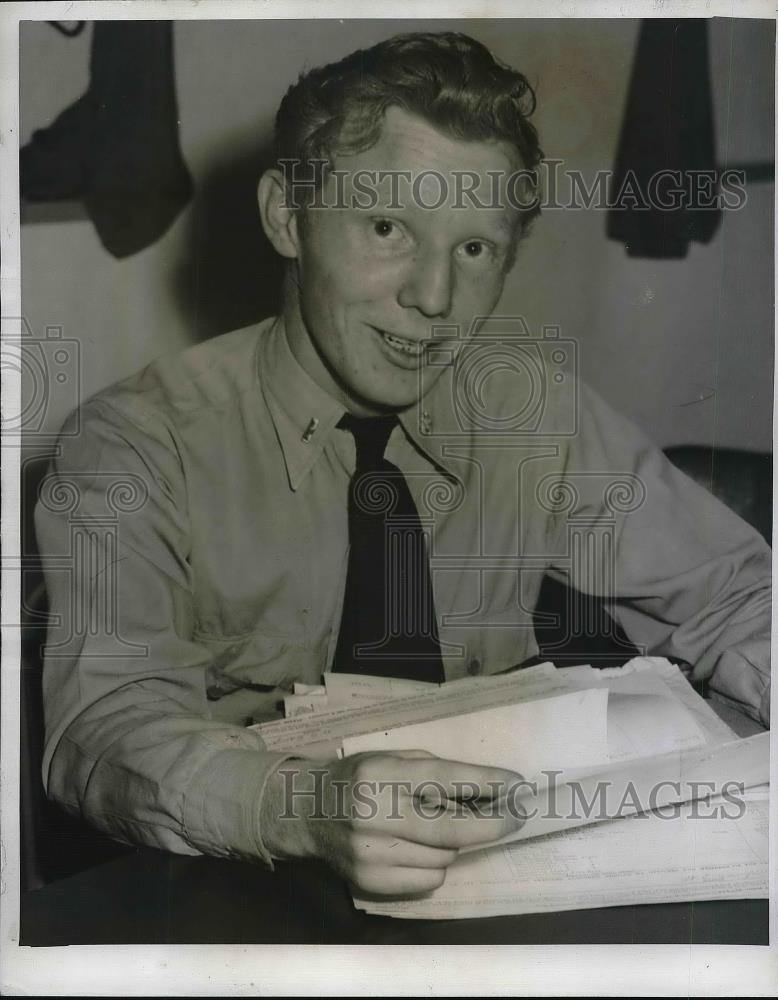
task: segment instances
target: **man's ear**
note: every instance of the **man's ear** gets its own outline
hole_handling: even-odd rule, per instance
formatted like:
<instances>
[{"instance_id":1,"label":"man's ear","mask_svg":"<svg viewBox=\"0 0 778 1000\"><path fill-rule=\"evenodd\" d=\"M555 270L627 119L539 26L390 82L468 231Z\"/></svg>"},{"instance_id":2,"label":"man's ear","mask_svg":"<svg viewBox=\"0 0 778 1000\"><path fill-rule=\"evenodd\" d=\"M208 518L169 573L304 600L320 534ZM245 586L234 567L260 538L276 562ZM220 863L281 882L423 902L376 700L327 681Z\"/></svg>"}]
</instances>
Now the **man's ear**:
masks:
<instances>
[{"instance_id":1,"label":"man's ear","mask_svg":"<svg viewBox=\"0 0 778 1000\"><path fill-rule=\"evenodd\" d=\"M276 169L269 169L261 176L258 187L258 202L263 227L267 236L278 253L284 257L292 259L297 258L299 251L298 231L296 214L287 202L285 185L282 173Z\"/></svg>"}]
</instances>

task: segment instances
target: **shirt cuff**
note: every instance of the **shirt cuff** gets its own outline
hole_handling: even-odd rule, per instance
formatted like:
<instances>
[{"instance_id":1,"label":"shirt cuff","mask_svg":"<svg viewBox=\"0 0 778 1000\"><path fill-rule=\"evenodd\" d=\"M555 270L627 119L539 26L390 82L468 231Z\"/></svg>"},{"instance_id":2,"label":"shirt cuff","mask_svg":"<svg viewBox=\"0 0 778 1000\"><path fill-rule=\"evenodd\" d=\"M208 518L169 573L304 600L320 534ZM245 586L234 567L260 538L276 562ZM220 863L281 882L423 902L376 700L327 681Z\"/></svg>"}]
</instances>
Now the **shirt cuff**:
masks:
<instances>
[{"instance_id":1,"label":"shirt cuff","mask_svg":"<svg viewBox=\"0 0 778 1000\"><path fill-rule=\"evenodd\" d=\"M262 839L259 820L262 797L268 780L282 763L300 755L274 753L246 748L220 750L193 776L183 796L183 814L184 836L190 844L203 853L256 863L260 862L273 870L273 859Z\"/></svg>"}]
</instances>

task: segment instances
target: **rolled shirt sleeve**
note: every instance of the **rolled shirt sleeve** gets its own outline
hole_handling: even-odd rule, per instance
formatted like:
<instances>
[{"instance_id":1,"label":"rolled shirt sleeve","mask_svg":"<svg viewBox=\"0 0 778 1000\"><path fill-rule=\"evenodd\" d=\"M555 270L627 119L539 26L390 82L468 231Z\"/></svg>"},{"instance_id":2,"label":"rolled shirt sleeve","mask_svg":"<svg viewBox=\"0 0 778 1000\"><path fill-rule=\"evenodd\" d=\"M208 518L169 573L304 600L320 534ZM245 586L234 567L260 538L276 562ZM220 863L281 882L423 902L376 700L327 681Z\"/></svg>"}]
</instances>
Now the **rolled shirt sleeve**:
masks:
<instances>
[{"instance_id":1,"label":"rolled shirt sleeve","mask_svg":"<svg viewBox=\"0 0 778 1000\"><path fill-rule=\"evenodd\" d=\"M43 483L36 509L36 532L45 570L51 617L44 660L43 682L46 735L42 777L50 797L116 838L187 854L209 853L272 864L259 830L260 804L266 780L288 755L268 753L255 732L209 718L205 674L211 654L193 639L193 612L185 474L172 431L158 415L136 414L132 420L99 397L85 405L63 430L59 453Z\"/></svg>"},{"instance_id":2,"label":"rolled shirt sleeve","mask_svg":"<svg viewBox=\"0 0 778 1000\"><path fill-rule=\"evenodd\" d=\"M599 558L611 562L594 573L585 559L576 560L561 574L578 589L613 601L611 611L632 641L652 654L677 657L693 665L693 680L708 679L711 693L769 726L771 595L771 550L759 534L717 499L675 467L639 429L610 409L596 394L584 387L580 432L569 445L563 476L577 488L577 516L590 525L611 529L612 548L606 548Z\"/></svg>"}]
</instances>

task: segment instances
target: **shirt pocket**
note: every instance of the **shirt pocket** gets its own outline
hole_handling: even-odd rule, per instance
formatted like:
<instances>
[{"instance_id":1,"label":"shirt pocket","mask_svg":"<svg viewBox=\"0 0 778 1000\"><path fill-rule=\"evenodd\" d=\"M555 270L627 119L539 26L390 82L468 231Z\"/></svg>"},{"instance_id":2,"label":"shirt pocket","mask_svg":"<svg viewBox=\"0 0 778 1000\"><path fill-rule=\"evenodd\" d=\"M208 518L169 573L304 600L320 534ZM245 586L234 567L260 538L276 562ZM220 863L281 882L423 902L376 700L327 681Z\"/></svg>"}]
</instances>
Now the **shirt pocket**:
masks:
<instances>
[{"instance_id":1,"label":"shirt pocket","mask_svg":"<svg viewBox=\"0 0 778 1000\"><path fill-rule=\"evenodd\" d=\"M259 685L272 689L291 691L294 681L314 682L308 679L321 673L323 666L315 662L314 651L307 647L302 636L298 639L292 636L275 634L256 630L239 636L227 636L199 633L195 639L208 649L212 658L206 672L206 686L210 698L217 698L249 685Z\"/></svg>"}]
</instances>

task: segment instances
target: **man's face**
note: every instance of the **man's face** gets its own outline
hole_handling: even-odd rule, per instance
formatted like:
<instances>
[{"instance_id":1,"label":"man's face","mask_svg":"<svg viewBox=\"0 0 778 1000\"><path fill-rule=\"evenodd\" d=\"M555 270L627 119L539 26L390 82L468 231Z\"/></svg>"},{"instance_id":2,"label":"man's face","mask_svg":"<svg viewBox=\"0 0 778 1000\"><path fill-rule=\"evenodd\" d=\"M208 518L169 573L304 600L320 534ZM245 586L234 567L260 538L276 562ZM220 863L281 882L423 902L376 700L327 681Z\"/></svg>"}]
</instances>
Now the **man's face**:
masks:
<instances>
[{"instance_id":1,"label":"man's face","mask_svg":"<svg viewBox=\"0 0 778 1000\"><path fill-rule=\"evenodd\" d=\"M336 169L347 173L339 179L329 174L321 192L325 206L347 205L307 210L304 224L298 227L298 256L294 265L299 293L286 315L290 345L299 362L319 384L338 398L353 414L367 415L409 407L428 391L443 369L426 363L424 341L432 337L434 326L455 327L465 336L474 318L489 315L498 302L516 237L517 215L503 197L494 208L489 200L495 173L503 180L518 166L510 148L503 143L471 142L450 138L416 116L395 107L388 109L378 144L361 153L337 158ZM375 208L352 207L353 181L356 171L408 171L414 179L426 171L444 175L445 187L428 174L420 185L403 179L395 184L394 197L388 176L373 189L379 197ZM475 185L481 204L460 195L453 175L459 171L471 174L464 186ZM440 207L426 208L437 203L448 188L446 200Z\"/></svg>"}]
</instances>

